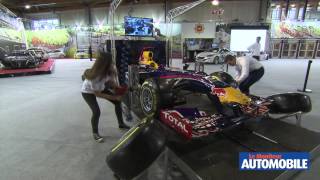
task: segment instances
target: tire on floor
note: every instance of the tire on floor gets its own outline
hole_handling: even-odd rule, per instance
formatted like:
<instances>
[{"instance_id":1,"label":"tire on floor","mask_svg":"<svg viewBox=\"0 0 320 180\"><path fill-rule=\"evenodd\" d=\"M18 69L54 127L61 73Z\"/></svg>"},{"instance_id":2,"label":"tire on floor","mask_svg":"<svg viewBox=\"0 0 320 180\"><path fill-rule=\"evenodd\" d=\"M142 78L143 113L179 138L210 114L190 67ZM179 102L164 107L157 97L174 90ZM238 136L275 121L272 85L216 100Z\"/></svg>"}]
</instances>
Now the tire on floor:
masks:
<instances>
[{"instance_id":1,"label":"tire on floor","mask_svg":"<svg viewBox=\"0 0 320 180\"><path fill-rule=\"evenodd\" d=\"M137 176L144 170L150 166L157 158L163 150L165 145L166 139L162 129L158 122L152 121L144 121L130 129L120 140L112 149L110 153L107 156L106 161L111 170L115 173L115 175L123 179L131 179Z\"/></svg>"},{"instance_id":2,"label":"tire on floor","mask_svg":"<svg viewBox=\"0 0 320 180\"><path fill-rule=\"evenodd\" d=\"M281 94L277 94L268 97L266 98L272 100L272 104L269 106L270 112L275 114L282 113L293 113L301 111L302 112L306 113L311 111L312 107L311 98L307 95L299 93L285 93Z\"/></svg>"}]
</instances>

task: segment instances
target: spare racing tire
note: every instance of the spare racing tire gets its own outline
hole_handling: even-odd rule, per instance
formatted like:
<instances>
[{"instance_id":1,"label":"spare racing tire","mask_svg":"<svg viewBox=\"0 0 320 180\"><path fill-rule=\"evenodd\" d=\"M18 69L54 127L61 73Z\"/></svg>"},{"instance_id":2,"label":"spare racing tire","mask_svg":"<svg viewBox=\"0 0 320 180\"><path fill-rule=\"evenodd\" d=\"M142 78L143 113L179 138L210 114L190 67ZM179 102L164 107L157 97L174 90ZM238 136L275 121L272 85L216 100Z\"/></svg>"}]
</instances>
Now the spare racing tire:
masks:
<instances>
[{"instance_id":1,"label":"spare racing tire","mask_svg":"<svg viewBox=\"0 0 320 180\"><path fill-rule=\"evenodd\" d=\"M272 102L270 106L269 105L270 113L293 113L301 111L302 112L306 113L311 111L312 107L312 105L310 97L307 95L299 93L285 93L281 94L278 94L267 97L268 100L269 98Z\"/></svg>"},{"instance_id":2,"label":"spare racing tire","mask_svg":"<svg viewBox=\"0 0 320 180\"><path fill-rule=\"evenodd\" d=\"M115 173L115 175L123 179L131 179L137 176L144 170L150 166L157 158L163 150L165 146L166 139L164 134L162 128L158 122L154 121L147 122L145 121L135 126L128 131L112 149L110 153L107 156L106 161L111 170Z\"/></svg>"},{"instance_id":3,"label":"spare racing tire","mask_svg":"<svg viewBox=\"0 0 320 180\"><path fill-rule=\"evenodd\" d=\"M140 89L140 96L139 94L140 105L142 112L147 116L151 116L155 114L158 110L160 107L160 101L159 88L156 83L155 80L151 79L147 79L142 85Z\"/></svg>"}]
</instances>

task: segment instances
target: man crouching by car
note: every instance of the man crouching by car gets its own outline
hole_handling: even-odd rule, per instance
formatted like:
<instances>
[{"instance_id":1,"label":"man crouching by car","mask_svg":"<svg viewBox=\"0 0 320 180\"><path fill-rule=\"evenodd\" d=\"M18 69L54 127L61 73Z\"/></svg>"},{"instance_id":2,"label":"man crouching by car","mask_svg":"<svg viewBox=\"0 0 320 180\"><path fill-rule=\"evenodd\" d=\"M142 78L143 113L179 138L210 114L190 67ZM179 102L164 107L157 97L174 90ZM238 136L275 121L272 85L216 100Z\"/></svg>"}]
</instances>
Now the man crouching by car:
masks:
<instances>
[{"instance_id":1,"label":"man crouching by car","mask_svg":"<svg viewBox=\"0 0 320 180\"><path fill-rule=\"evenodd\" d=\"M248 95L250 92L250 87L259 80L261 79L264 74L264 68L262 64L254 58L253 57L245 56L240 57L236 58L235 56L231 55L227 55L224 60L225 63L231 66L235 66L236 74L235 80L236 80L239 85L239 89L244 93Z\"/></svg>"}]
</instances>

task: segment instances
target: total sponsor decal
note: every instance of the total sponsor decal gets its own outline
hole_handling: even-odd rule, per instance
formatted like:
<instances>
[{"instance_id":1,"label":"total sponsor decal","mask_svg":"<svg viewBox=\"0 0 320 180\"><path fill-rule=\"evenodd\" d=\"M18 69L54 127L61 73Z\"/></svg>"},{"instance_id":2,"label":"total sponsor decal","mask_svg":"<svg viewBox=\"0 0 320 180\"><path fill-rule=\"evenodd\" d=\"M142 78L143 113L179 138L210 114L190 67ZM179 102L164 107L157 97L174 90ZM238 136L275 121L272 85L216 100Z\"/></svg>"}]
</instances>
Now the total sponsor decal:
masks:
<instances>
[{"instance_id":1,"label":"total sponsor decal","mask_svg":"<svg viewBox=\"0 0 320 180\"><path fill-rule=\"evenodd\" d=\"M239 169L242 170L305 170L309 169L310 165L310 158L309 153L303 152L288 152L284 153L276 152L257 152L253 153L247 152L240 152L239 157Z\"/></svg>"},{"instance_id":2,"label":"total sponsor decal","mask_svg":"<svg viewBox=\"0 0 320 180\"><path fill-rule=\"evenodd\" d=\"M160 117L161 121L168 125L174 129L179 133L188 139L191 139L192 137L192 127L188 119L184 118L178 111L174 110L167 110L169 111L162 110L160 113Z\"/></svg>"}]
</instances>

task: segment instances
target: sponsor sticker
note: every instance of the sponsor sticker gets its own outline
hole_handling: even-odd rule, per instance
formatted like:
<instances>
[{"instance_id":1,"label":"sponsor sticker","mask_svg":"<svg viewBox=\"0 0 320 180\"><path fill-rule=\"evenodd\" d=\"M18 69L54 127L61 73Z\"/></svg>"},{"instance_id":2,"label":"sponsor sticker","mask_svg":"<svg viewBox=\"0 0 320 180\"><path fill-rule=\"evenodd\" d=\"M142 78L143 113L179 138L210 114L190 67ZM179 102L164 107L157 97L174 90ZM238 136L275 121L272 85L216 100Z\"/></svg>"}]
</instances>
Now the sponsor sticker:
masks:
<instances>
[{"instance_id":1,"label":"sponsor sticker","mask_svg":"<svg viewBox=\"0 0 320 180\"><path fill-rule=\"evenodd\" d=\"M170 111L161 111L160 113L160 117L161 121L168 125L182 135L188 139L191 139L192 137L192 127L188 120L189 119L184 118L178 111L172 110Z\"/></svg>"},{"instance_id":2,"label":"sponsor sticker","mask_svg":"<svg viewBox=\"0 0 320 180\"><path fill-rule=\"evenodd\" d=\"M278 152L240 152L239 155L239 169L242 170L308 170L310 166L310 157L309 153L303 152L284 152L286 153Z\"/></svg>"},{"instance_id":3,"label":"sponsor sticker","mask_svg":"<svg viewBox=\"0 0 320 180\"><path fill-rule=\"evenodd\" d=\"M213 87L212 89L212 93L218 96L225 96L226 95L226 91L222 88L217 88Z\"/></svg>"}]
</instances>

